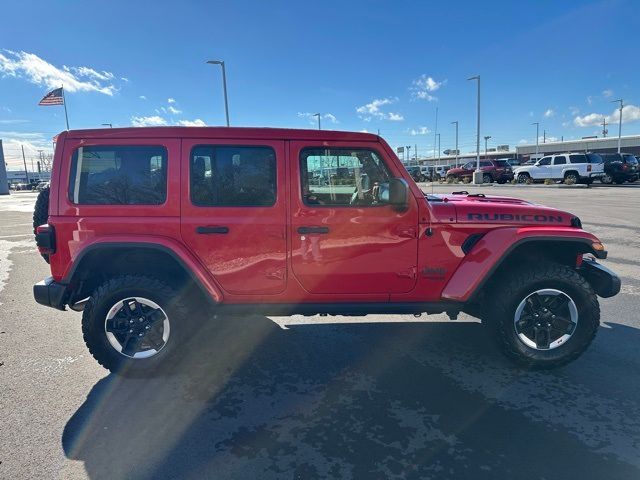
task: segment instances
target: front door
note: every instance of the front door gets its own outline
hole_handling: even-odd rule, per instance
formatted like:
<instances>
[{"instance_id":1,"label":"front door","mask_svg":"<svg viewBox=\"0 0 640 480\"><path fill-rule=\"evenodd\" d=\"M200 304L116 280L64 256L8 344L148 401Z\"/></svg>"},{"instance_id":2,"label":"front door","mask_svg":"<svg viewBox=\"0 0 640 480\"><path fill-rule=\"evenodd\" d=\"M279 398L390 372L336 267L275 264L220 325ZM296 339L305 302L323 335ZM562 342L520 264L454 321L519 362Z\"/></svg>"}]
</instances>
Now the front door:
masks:
<instances>
[{"instance_id":1,"label":"front door","mask_svg":"<svg viewBox=\"0 0 640 480\"><path fill-rule=\"evenodd\" d=\"M540 180L549 178L553 178L553 173L551 163L552 157L548 156L540 159L536 166L532 170L531 168L532 178Z\"/></svg>"},{"instance_id":2,"label":"front door","mask_svg":"<svg viewBox=\"0 0 640 480\"><path fill-rule=\"evenodd\" d=\"M313 294L360 294L401 293L411 291L416 283L418 232L418 208L416 199L410 194L409 208L404 211L398 211L388 204L388 179L401 175L395 164L388 161L377 143L353 143L332 142L330 146L325 142L290 142L291 188L291 258L293 274L305 290Z\"/></svg>"},{"instance_id":3,"label":"front door","mask_svg":"<svg viewBox=\"0 0 640 480\"><path fill-rule=\"evenodd\" d=\"M182 149L181 235L184 241L206 267L225 291L235 294L277 294L285 289L287 279L286 260L286 195L284 141L243 141L241 145L215 140L200 139L196 140L184 139Z\"/></svg>"}]
</instances>

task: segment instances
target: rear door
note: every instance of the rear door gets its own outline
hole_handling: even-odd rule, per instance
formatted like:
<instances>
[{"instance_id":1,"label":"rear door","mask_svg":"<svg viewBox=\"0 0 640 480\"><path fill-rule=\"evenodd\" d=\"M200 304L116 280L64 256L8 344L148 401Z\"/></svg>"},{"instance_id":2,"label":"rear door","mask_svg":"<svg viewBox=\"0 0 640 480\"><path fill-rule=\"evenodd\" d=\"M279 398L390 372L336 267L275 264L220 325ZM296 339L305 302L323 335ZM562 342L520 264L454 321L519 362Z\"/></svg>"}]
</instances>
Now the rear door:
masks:
<instances>
[{"instance_id":1,"label":"rear door","mask_svg":"<svg viewBox=\"0 0 640 480\"><path fill-rule=\"evenodd\" d=\"M182 147L182 172L181 233L183 240L198 257L225 291L235 294L277 294L286 288L286 193L284 141L244 141L235 143L216 139L184 139Z\"/></svg>"},{"instance_id":2,"label":"rear door","mask_svg":"<svg viewBox=\"0 0 640 480\"><path fill-rule=\"evenodd\" d=\"M567 163L567 159L565 155L559 155L555 156L553 160L552 173L554 179L562 179L564 176L564 172L566 169Z\"/></svg>"}]
</instances>

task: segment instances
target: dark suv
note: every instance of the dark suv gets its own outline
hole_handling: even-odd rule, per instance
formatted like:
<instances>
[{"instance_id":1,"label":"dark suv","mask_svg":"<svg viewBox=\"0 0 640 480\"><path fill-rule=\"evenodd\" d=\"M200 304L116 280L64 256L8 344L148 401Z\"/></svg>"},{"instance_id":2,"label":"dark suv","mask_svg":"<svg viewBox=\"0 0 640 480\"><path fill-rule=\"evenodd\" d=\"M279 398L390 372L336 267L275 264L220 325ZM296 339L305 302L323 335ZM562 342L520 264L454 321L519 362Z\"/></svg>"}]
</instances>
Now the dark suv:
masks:
<instances>
[{"instance_id":1,"label":"dark suv","mask_svg":"<svg viewBox=\"0 0 640 480\"><path fill-rule=\"evenodd\" d=\"M634 182L639 178L640 171L638 165L638 161L634 155L625 153L613 153L611 154L601 154L602 157L605 163L604 168L605 173L604 176L600 177L602 183L607 184L615 183L620 184L624 183L625 181Z\"/></svg>"},{"instance_id":2,"label":"dark suv","mask_svg":"<svg viewBox=\"0 0 640 480\"><path fill-rule=\"evenodd\" d=\"M514 178L512 166L507 159L501 159L499 160L484 160L480 161L480 169L483 174L483 183L489 183L496 182L501 184L510 181ZM467 178L471 180L476 167L476 162L472 161L465 164L461 167L449 169L446 175L447 180L463 180Z\"/></svg>"}]
</instances>

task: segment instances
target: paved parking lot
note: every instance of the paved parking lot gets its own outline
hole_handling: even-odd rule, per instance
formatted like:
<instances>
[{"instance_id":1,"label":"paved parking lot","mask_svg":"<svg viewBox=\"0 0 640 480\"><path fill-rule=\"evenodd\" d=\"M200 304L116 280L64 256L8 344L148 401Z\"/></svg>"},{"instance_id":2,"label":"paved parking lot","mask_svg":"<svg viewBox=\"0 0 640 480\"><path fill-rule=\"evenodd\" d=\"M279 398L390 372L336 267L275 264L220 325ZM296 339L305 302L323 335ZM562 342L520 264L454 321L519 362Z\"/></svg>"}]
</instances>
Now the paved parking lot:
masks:
<instances>
[{"instance_id":1,"label":"paved parking lot","mask_svg":"<svg viewBox=\"0 0 640 480\"><path fill-rule=\"evenodd\" d=\"M421 317L382 316L344 319L325 317L274 319L287 330L265 317L236 318L221 330L204 327L188 350L178 371L152 379L127 380L110 375L91 358L82 341L78 313L54 311L33 303L31 285L48 274L48 267L36 254L31 234L30 215L35 194L19 193L0 198L0 478L262 478L640 478L640 328L639 189L633 186L580 189L509 187L476 189L465 184L464 190L520 197L568 210L581 217L586 228L603 239L611 255L605 263L623 278L622 294L601 302L603 324L593 345L576 363L552 372L526 372L513 366L495 351L479 324L469 317L452 323L443 316ZM435 193L464 189L458 185L432 187ZM320 325L342 319L355 323Z\"/></svg>"}]
</instances>

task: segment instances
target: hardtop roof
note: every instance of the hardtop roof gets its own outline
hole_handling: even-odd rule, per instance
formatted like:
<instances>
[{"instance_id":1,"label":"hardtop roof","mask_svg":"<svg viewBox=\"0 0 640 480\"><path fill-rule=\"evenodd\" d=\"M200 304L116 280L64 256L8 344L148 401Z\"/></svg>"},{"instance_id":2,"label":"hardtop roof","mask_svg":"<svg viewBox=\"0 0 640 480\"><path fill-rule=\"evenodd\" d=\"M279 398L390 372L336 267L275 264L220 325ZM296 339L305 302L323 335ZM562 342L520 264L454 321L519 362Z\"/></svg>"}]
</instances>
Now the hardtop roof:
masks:
<instances>
[{"instance_id":1,"label":"hardtop roof","mask_svg":"<svg viewBox=\"0 0 640 480\"><path fill-rule=\"evenodd\" d=\"M205 138L228 139L261 139L284 140L319 140L342 141L364 141L375 142L379 141L379 136L370 133L326 130L298 129L258 127L195 127L168 126L164 127L137 127L72 130L67 132L67 138L73 139L92 138L118 139L137 138Z\"/></svg>"}]
</instances>

